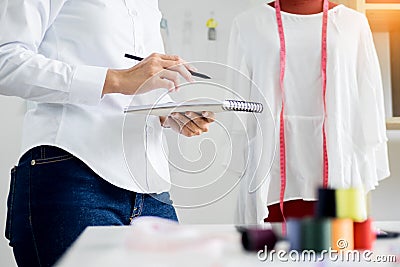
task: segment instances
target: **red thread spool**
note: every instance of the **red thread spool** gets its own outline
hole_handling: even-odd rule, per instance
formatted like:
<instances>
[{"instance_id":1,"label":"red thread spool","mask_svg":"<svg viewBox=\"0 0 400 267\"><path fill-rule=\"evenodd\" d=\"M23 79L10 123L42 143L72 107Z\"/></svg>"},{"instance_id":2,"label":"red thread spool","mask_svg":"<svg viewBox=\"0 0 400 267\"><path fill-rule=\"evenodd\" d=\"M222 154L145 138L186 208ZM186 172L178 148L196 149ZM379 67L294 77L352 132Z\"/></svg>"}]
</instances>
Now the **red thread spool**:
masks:
<instances>
[{"instance_id":1,"label":"red thread spool","mask_svg":"<svg viewBox=\"0 0 400 267\"><path fill-rule=\"evenodd\" d=\"M372 221L369 217L366 221L362 222L354 222L354 249L359 250L371 250L373 246L373 242L375 241L376 237L376 236L372 228Z\"/></svg>"}]
</instances>

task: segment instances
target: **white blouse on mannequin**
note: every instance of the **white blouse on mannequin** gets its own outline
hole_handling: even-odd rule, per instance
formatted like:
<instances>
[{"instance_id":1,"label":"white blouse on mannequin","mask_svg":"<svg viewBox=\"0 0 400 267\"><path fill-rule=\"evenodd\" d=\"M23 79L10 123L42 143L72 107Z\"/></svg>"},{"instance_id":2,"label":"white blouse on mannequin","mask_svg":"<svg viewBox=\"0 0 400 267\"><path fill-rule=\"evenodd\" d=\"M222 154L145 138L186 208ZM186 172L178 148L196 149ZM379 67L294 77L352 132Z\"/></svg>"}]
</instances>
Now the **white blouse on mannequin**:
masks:
<instances>
[{"instance_id":1,"label":"white blouse on mannequin","mask_svg":"<svg viewBox=\"0 0 400 267\"><path fill-rule=\"evenodd\" d=\"M329 187L334 188L363 187L367 191L375 188L380 180L390 175L388 161L382 84L378 60L370 29L365 16L342 5L329 9L328 23L327 104L327 119L326 124L329 167ZM323 106L321 72L321 41L322 13L307 15L300 15L282 12L286 42L287 58L285 80L285 110L287 178L285 201L297 199L316 200L316 189L322 185L322 140ZM256 165L257 161L253 159L247 162L247 167L242 179L238 202L237 223L262 223L268 215L267 205L278 203L280 188L279 149L279 118L281 107L281 95L279 83L280 62L279 57L280 50L276 19L275 9L267 4L263 4L247 11L235 18L232 30L229 51L229 65L244 72L254 82L254 86L235 88L242 98L252 100L253 91L260 89L270 105L276 124L275 134L258 134L250 135L250 144L247 153L252 153L254 147L274 148L274 143L278 148L271 170L266 176L260 188L251 194L248 189L254 175L258 179L266 174L265 168ZM243 138L242 133L232 131L232 137ZM264 133L273 130L263 128Z\"/></svg>"}]
</instances>

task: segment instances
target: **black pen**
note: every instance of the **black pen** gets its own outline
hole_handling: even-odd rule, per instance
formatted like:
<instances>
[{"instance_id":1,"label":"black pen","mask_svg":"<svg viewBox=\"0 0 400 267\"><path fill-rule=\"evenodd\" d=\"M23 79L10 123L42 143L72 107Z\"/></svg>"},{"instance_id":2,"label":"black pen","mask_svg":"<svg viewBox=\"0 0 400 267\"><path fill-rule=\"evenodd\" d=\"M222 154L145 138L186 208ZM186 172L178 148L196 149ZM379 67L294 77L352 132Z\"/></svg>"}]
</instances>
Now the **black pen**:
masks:
<instances>
[{"instance_id":1,"label":"black pen","mask_svg":"<svg viewBox=\"0 0 400 267\"><path fill-rule=\"evenodd\" d=\"M207 75L201 73L195 72L191 70L188 70L191 74L193 76L205 79L210 79L212 78ZM125 57L128 58L133 59L138 61L142 61L144 58L128 54L125 54Z\"/></svg>"}]
</instances>

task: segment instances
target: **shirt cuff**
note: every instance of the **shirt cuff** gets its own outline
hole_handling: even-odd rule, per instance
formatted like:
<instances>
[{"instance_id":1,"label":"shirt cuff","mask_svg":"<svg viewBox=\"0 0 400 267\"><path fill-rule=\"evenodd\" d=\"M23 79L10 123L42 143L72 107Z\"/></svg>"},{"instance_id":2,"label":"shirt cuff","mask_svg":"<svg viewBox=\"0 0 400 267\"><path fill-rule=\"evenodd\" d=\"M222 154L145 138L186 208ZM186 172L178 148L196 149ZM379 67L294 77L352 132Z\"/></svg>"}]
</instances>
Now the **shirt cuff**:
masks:
<instances>
[{"instance_id":1,"label":"shirt cuff","mask_svg":"<svg viewBox=\"0 0 400 267\"><path fill-rule=\"evenodd\" d=\"M77 66L71 83L70 92L69 103L74 104L81 104L94 106L99 104L102 96L103 87L105 82L107 71L108 69L103 67L87 66Z\"/></svg>"}]
</instances>

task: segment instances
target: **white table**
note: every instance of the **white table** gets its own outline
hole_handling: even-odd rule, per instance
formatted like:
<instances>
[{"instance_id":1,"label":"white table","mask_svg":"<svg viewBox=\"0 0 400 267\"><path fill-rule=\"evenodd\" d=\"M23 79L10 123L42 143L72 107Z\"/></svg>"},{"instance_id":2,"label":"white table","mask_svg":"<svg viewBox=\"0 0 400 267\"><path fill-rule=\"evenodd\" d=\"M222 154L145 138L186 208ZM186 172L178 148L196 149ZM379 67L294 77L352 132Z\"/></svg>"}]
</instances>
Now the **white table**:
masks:
<instances>
[{"instance_id":1,"label":"white table","mask_svg":"<svg viewBox=\"0 0 400 267\"><path fill-rule=\"evenodd\" d=\"M128 266L181 267L179 266L192 267L198 266L205 267L218 267L231 266L235 267L270 266L308 266L365 266L366 262L334 262L327 260L323 262L304 263L298 262L285 263L276 259L272 262L264 262L259 260L256 253L250 253L243 251L240 241L240 236L233 225L197 225L192 227L205 235L222 235L229 244L228 248L222 246L218 243L211 243L204 247L180 250L172 249L169 251L165 248L161 251L141 251L134 248L128 244L135 244L134 236L131 227L88 227L79 238L61 259L56 266L61 267L76 267L83 266L87 267L120 266ZM395 255L397 258L397 263L371 263L371 266L400 266L400 238L395 239L380 239L375 242L373 251L374 255ZM375 222L373 226L389 231L400 231L400 222Z\"/></svg>"}]
</instances>

